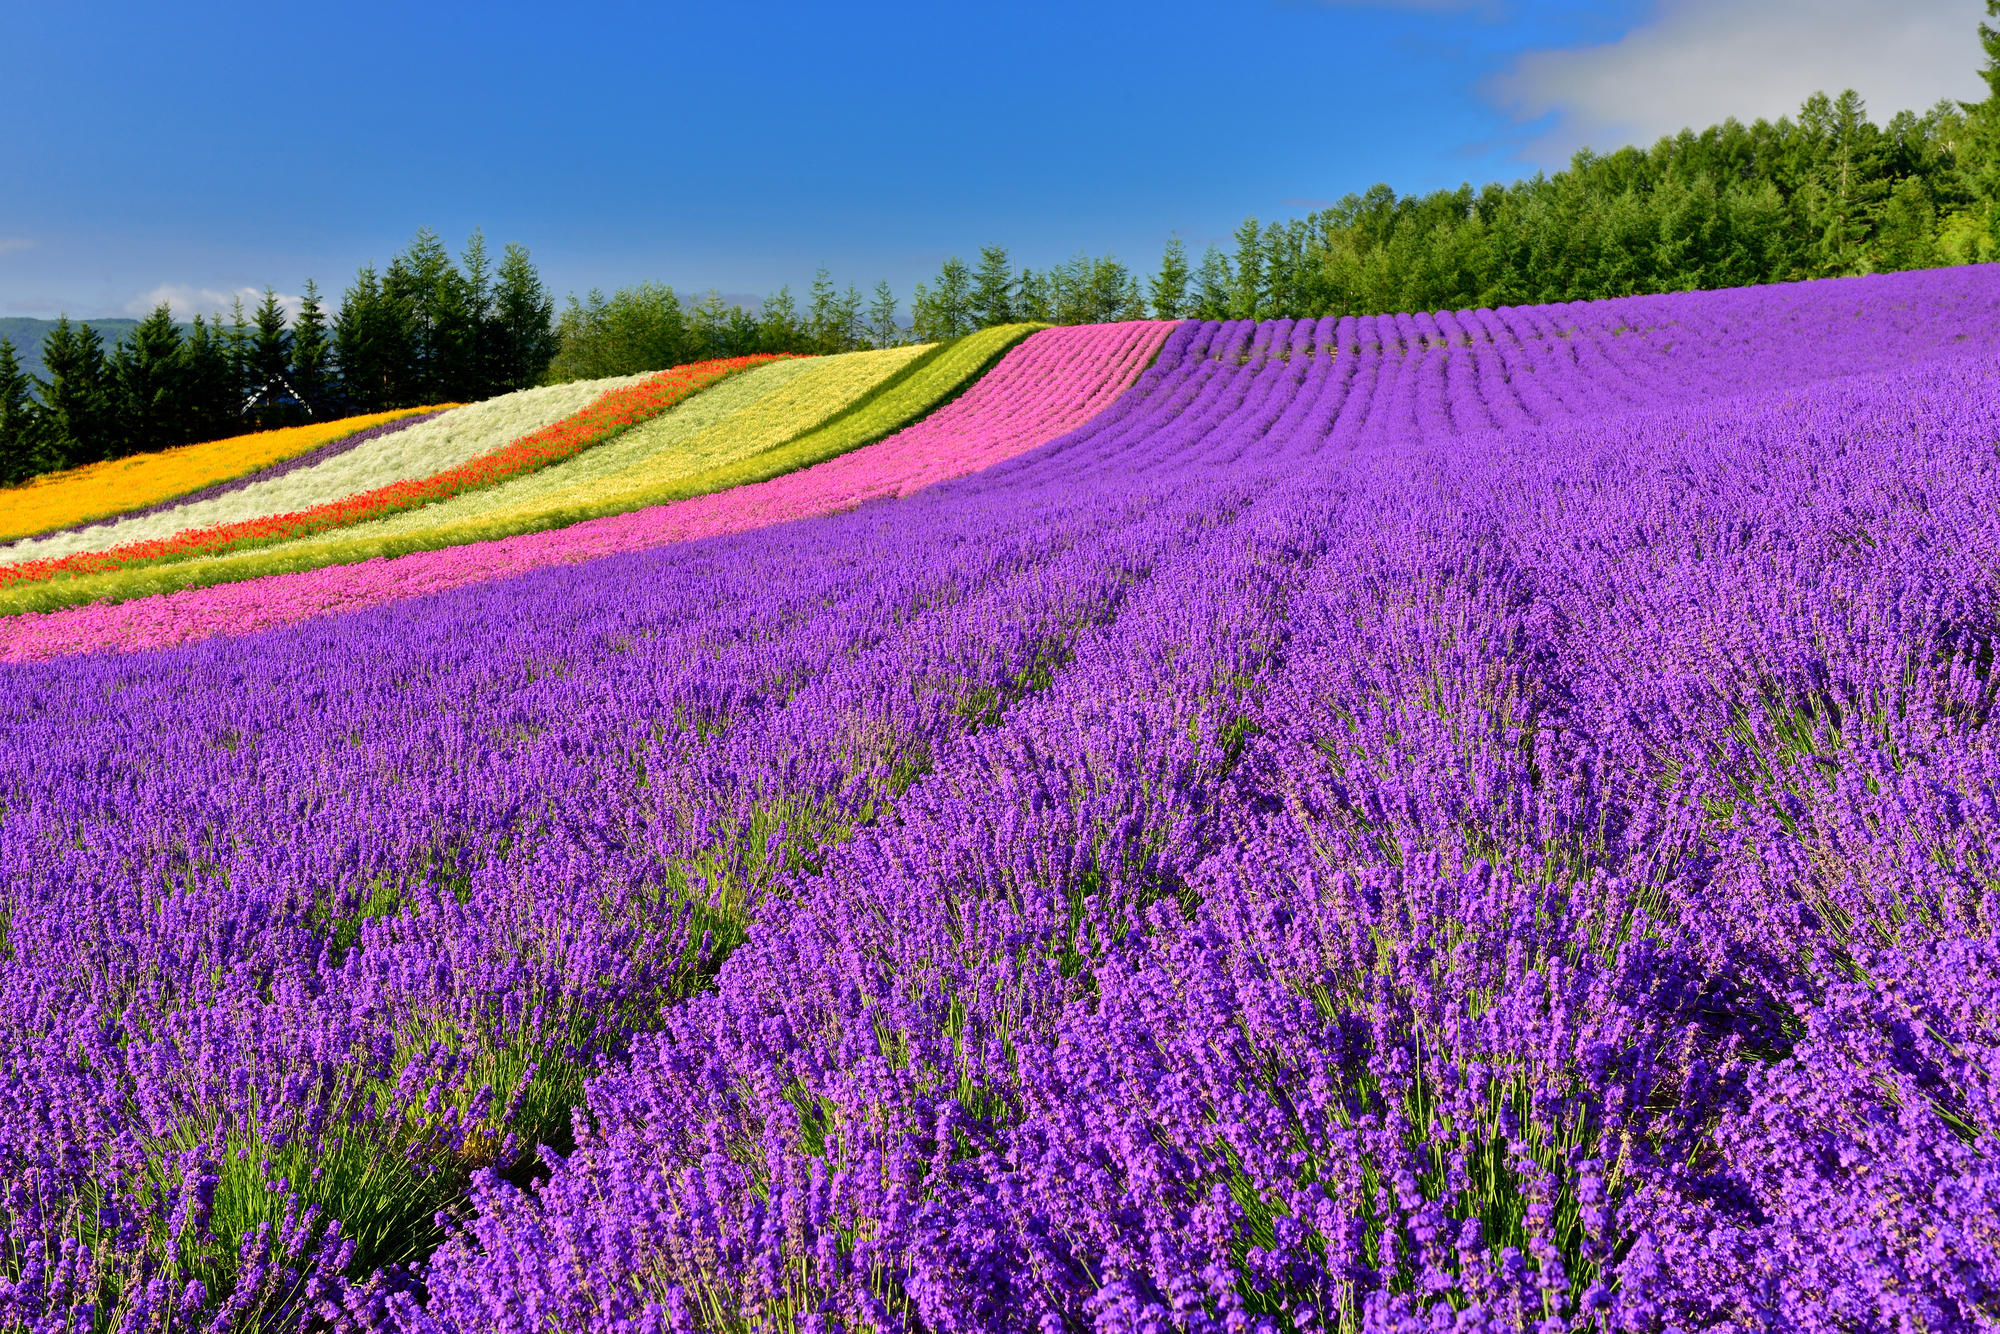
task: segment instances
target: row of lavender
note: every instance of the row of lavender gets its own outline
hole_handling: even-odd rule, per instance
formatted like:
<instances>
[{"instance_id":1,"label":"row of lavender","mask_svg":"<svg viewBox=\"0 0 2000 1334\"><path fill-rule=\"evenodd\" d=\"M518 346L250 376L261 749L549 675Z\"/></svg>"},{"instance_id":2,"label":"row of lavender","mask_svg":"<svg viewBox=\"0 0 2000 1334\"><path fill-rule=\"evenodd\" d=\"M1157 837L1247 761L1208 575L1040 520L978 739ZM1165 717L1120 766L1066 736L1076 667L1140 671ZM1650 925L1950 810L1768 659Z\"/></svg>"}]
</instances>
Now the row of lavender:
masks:
<instances>
[{"instance_id":1,"label":"row of lavender","mask_svg":"<svg viewBox=\"0 0 2000 1334\"><path fill-rule=\"evenodd\" d=\"M1616 370L1623 334L1567 338L1577 357L1472 386L1502 430L1479 429L1449 357L1406 355L1363 382L1334 356L1270 356L1336 332L1307 326L1183 326L1131 395L1069 438L978 477L836 519L594 563L221 645L8 670L0 852L2 1320L30 1329L350 1326L415 1330L754 1328L1104 1329L1474 1325L1976 1327L1999 1317L1995 1173L1992 691L1996 280L1979 272L1656 300L1641 313L1686 332L1642 373ZM1920 368L1804 386L1810 375L1916 361ZM1833 329L1806 352L1787 329Z\"/></svg>"},{"instance_id":2,"label":"row of lavender","mask_svg":"<svg viewBox=\"0 0 2000 1334\"><path fill-rule=\"evenodd\" d=\"M792 911L590 1092L591 1135L534 1196L486 1181L473 1224L430 1269L428 1312L394 1299L361 1310L415 1329L831 1324L923 1328L1229 1328L1240 1323L1530 1327L1984 1328L2000 1317L2000 1177L1993 1161L2000 1026L2000 953L1994 946L1995 768L1988 739L2000 402L1990 343L1970 358L1717 408L1631 412L1467 441L1459 454L1387 437L1325 469L1170 473L1183 514L1221 516L1081 648L1070 671L911 790L891 826L842 847ZM1301 413L1257 345L1283 329L1195 331L1146 411L1070 441L1072 458L1165 446L1208 397L1231 406L1184 441L1207 456L1295 455L1331 435L1329 414ZM1032 464L979 497L1018 506ZM1149 493L1099 476L1088 505ZM1694 375L1657 384L1661 403L1685 397ZM935 502L960 519L978 503L965 494Z\"/></svg>"}]
</instances>

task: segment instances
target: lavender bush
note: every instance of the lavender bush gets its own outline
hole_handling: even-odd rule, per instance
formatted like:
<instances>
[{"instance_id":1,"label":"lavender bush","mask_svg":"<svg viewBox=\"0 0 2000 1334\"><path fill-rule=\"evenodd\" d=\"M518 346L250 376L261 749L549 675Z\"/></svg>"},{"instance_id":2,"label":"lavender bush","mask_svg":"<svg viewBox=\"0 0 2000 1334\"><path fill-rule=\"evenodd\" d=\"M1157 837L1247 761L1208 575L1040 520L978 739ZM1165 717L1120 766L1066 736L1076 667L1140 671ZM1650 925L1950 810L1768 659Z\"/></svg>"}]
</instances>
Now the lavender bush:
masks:
<instances>
[{"instance_id":1,"label":"lavender bush","mask_svg":"<svg viewBox=\"0 0 2000 1334\"><path fill-rule=\"evenodd\" d=\"M1990 726L2000 540L2000 276L1976 269L1530 310L1181 327L1132 391L1084 428L983 474L836 518L568 567L235 641L5 669L0 966L0 1321L21 1329L864 1330L1990 1329L2000 1322L2000 1174L1995 1174L2000 758Z\"/></svg>"}]
</instances>

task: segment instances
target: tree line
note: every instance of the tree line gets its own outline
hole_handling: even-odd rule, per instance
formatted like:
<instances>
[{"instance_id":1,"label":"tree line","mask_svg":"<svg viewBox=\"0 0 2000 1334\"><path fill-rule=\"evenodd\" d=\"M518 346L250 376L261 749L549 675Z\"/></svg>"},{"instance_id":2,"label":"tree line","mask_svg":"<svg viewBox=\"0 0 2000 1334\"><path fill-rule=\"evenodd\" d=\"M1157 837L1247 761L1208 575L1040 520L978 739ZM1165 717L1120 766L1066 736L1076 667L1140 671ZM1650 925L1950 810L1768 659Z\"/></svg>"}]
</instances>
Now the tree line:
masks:
<instances>
[{"instance_id":1,"label":"tree line","mask_svg":"<svg viewBox=\"0 0 2000 1334\"><path fill-rule=\"evenodd\" d=\"M2000 260L2000 34L1983 25L1993 97L1979 104L1942 103L1925 114L1901 113L1877 127L1854 92L1809 98L1796 119L1724 124L1603 155L1580 151L1567 170L1514 183L1400 196L1383 184L1302 218L1264 224L1246 218L1229 250L1212 246L1190 270L1184 251L1171 245L1154 292L1154 313L1219 318L1301 317L1528 304L1738 286Z\"/></svg>"},{"instance_id":2,"label":"tree line","mask_svg":"<svg viewBox=\"0 0 2000 1334\"><path fill-rule=\"evenodd\" d=\"M1926 113L1901 112L1877 127L1856 92L1809 97L1796 118L1724 123L1605 154L1580 150L1566 170L1517 182L1401 196L1384 183L1303 217L1265 223L1247 217L1228 246L1212 245L1193 263L1180 239L1171 239L1145 289L1116 259L1081 257L1045 273L1008 273L1005 249L986 248L976 266L949 259L933 282L917 287L917 335L946 337L1013 318L1075 324L1129 318L1299 318L1518 305L1726 287L2000 260L2000 25L1979 25L1988 97L1979 103L1942 102ZM2000 0L1988 0L1989 13L2000 18Z\"/></svg>"},{"instance_id":3,"label":"tree line","mask_svg":"<svg viewBox=\"0 0 2000 1334\"><path fill-rule=\"evenodd\" d=\"M1266 223L1247 217L1226 246L1210 245L1196 262L1178 237L1169 240L1156 270L1144 280L1115 257L1083 254L1043 270L1013 267L1005 246L982 247L975 262L949 257L933 279L916 285L907 326L886 282L865 306L855 287L840 293L822 269L802 310L785 288L754 313L713 296L693 302L656 283L571 301L561 317L552 379L634 373L655 365L756 351L831 352L949 338L1006 322L1093 323L1139 318L1303 318L1528 304L1725 287L2000 260L2000 27L1979 25L1989 97L1980 103L1941 102L1927 113L1901 112L1877 127L1854 91L1809 97L1797 116L1745 125L1735 120L1605 154L1581 150L1564 170L1516 182L1402 196L1384 183L1302 217Z\"/></svg>"},{"instance_id":4,"label":"tree line","mask_svg":"<svg viewBox=\"0 0 2000 1334\"><path fill-rule=\"evenodd\" d=\"M1146 317L1149 307L1138 276L1114 257L1082 254L1041 271L1013 268L1005 246L984 247L975 266L951 257L932 282L916 284L908 322L889 283L880 281L867 299L855 285L840 290L825 269L819 270L803 303L785 286L752 310L712 293L695 299L659 283L642 283L606 297L600 290L569 301L557 322L558 351L547 374L552 381L601 378L698 360L763 352L823 354L948 339L996 324L1024 321L1065 324L1098 323Z\"/></svg>"},{"instance_id":5,"label":"tree line","mask_svg":"<svg viewBox=\"0 0 2000 1334\"><path fill-rule=\"evenodd\" d=\"M247 314L239 297L229 317L198 314L183 327L164 302L112 348L88 325L59 320L42 347L43 375L28 377L11 342L0 337L0 483L15 484L41 472L324 418L446 401L472 401L541 382L557 350L553 304L525 248L509 243L496 267L476 230L455 262L435 233L425 229L381 271L365 265L330 316L313 281L307 281L297 314L289 316L274 289L267 288L255 311Z\"/></svg>"}]
</instances>

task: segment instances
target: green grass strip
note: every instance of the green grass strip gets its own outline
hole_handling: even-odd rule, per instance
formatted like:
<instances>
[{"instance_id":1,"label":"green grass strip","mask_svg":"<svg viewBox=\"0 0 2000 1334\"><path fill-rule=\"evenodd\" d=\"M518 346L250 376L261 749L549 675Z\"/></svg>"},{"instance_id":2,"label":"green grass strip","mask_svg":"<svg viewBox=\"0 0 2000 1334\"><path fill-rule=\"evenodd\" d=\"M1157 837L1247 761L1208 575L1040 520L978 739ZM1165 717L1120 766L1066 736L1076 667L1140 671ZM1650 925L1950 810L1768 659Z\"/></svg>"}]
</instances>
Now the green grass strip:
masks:
<instances>
[{"instance_id":1,"label":"green grass strip","mask_svg":"<svg viewBox=\"0 0 2000 1334\"><path fill-rule=\"evenodd\" d=\"M47 611L87 603L118 603L153 595L420 552L558 528L766 480L825 461L888 436L952 401L1020 341L1043 326L1022 324L994 327L936 345L904 366L861 399L787 441L751 455L645 489L621 491L606 502L534 509L367 539L341 538L294 542L255 551L151 567L59 578L0 590L0 615Z\"/></svg>"}]
</instances>

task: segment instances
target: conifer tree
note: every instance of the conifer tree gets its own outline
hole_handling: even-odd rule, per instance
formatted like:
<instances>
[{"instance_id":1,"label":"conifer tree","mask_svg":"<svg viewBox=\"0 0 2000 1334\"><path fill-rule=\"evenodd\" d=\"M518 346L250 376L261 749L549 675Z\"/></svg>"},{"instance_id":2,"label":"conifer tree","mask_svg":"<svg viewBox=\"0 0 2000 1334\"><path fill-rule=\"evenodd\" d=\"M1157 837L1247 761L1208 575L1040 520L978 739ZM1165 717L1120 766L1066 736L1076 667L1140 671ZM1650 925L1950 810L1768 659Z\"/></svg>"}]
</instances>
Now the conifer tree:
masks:
<instances>
[{"instance_id":1,"label":"conifer tree","mask_svg":"<svg viewBox=\"0 0 2000 1334\"><path fill-rule=\"evenodd\" d=\"M41 418L31 394L31 381L21 366L14 346L10 340L0 336L0 485L16 486L44 468L41 446Z\"/></svg>"},{"instance_id":2,"label":"conifer tree","mask_svg":"<svg viewBox=\"0 0 2000 1334\"><path fill-rule=\"evenodd\" d=\"M1980 23L1978 32L1985 63L1979 72L1990 93L1983 102L1964 105L1971 137L1971 169L1967 172L1968 182L1975 196L1984 204L1993 253L2000 253L2000 0L1987 0L1987 14L1995 23Z\"/></svg>"},{"instance_id":3,"label":"conifer tree","mask_svg":"<svg viewBox=\"0 0 2000 1334\"><path fill-rule=\"evenodd\" d=\"M1026 322L1046 323L1052 320L1051 282L1048 274L1024 267L1018 276L1016 308L1019 319Z\"/></svg>"},{"instance_id":4,"label":"conifer tree","mask_svg":"<svg viewBox=\"0 0 2000 1334\"><path fill-rule=\"evenodd\" d=\"M835 301L833 307L833 319L838 341L837 351L856 350L866 345L866 336L863 321L863 299L858 287L850 283L844 294Z\"/></svg>"},{"instance_id":5,"label":"conifer tree","mask_svg":"<svg viewBox=\"0 0 2000 1334\"><path fill-rule=\"evenodd\" d=\"M1290 224L1271 223L1266 227L1260 249L1263 271L1263 292L1259 310L1289 310L1301 308L1304 302L1307 265L1304 256L1307 241L1306 228L1294 219Z\"/></svg>"},{"instance_id":6,"label":"conifer tree","mask_svg":"<svg viewBox=\"0 0 2000 1334\"><path fill-rule=\"evenodd\" d=\"M711 290L688 310L696 359L745 355L761 350L762 324L739 305L725 302L718 292Z\"/></svg>"},{"instance_id":7,"label":"conifer tree","mask_svg":"<svg viewBox=\"0 0 2000 1334\"><path fill-rule=\"evenodd\" d=\"M166 302L160 303L115 350L112 358L119 423L114 453L156 452L191 440L192 423L187 420L181 336Z\"/></svg>"},{"instance_id":8,"label":"conifer tree","mask_svg":"<svg viewBox=\"0 0 2000 1334\"><path fill-rule=\"evenodd\" d=\"M867 319L869 340L877 349L901 345L903 332L897 317L897 301L886 279L878 282L874 290L873 299L869 306Z\"/></svg>"},{"instance_id":9,"label":"conifer tree","mask_svg":"<svg viewBox=\"0 0 2000 1334\"><path fill-rule=\"evenodd\" d=\"M934 342L961 336L972 329L971 274L963 261L954 255L943 263L934 288L918 283L913 300L913 325L918 342Z\"/></svg>"},{"instance_id":10,"label":"conifer tree","mask_svg":"<svg viewBox=\"0 0 2000 1334\"><path fill-rule=\"evenodd\" d=\"M178 378L182 387L187 439L193 441L211 440L225 437L237 431L239 399L232 378L219 316L208 320L197 312L190 332L180 345Z\"/></svg>"},{"instance_id":11,"label":"conifer tree","mask_svg":"<svg viewBox=\"0 0 2000 1334\"><path fill-rule=\"evenodd\" d=\"M1236 319L1258 319L1263 305L1263 232L1256 218L1248 217L1235 233L1234 280L1229 302L1229 317Z\"/></svg>"},{"instance_id":12,"label":"conifer tree","mask_svg":"<svg viewBox=\"0 0 2000 1334\"><path fill-rule=\"evenodd\" d=\"M979 263L973 275L970 302L972 319L976 327L988 327L1013 322L1017 317L1015 306L1014 278L1008 251L1003 246L988 246L981 249Z\"/></svg>"},{"instance_id":13,"label":"conifer tree","mask_svg":"<svg viewBox=\"0 0 2000 1334\"><path fill-rule=\"evenodd\" d=\"M492 336L495 364L494 391L505 392L525 388L540 382L556 356L559 344L553 326L554 304L523 246L511 242L504 249L492 302ZM674 306L679 314L678 298Z\"/></svg>"},{"instance_id":14,"label":"conifer tree","mask_svg":"<svg viewBox=\"0 0 2000 1334\"><path fill-rule=\"evenodd\" d=\"M1205 249L1202 261L1195 276L1192 315L1203 320L1229 319L1234 278L1229 261L1216 246L1210 245Z\"/></svg>"},{"instance_id":15,"label":"conifer tree","mask_svg":"<svg viewBox=\"0 0 2000 1334\"><path fill-rule=\"evenodd\" d=\"M796 303L787 286L781 286L776 294L766 300L757 319L757 350L772 353L802 350L801 345L805 340L805 332L801 326Z\"/></svg>"},{"instance_id":16,"label":"conifer tree","mask_svg":"<svg viewBox=\"0 0 2000 1334\"><path fill-rule=\"evenodd\" d=\"M465 283L436 233L425 227L416 233L406 250L393 259L381 281L384 304L399 316L407 331L404 357L388 362L392 386L388 406L405 406L464 399L472 389L466 377L473 343Z\"/></svg>"},{"instance_id":17,"label":"conifer tree","mask_svg":"<svg viewBox=\"0 0 2000 1334\"><path fill-rule=\"evenodd\" d=\"M300 403L302 414L309 419L324 415L332 371L332 350L326 321L315 282L309 278L305 283L299 313L293 324L289 382Z\"/></svg>"},{"instance_id":18,"label":"conifer tree","mask_svg":"<svg viewBox=\"0 0 2000 1334\"><path fill-rule=\"evenodd\" d=\"M1114 261L1108 261L1123 276L1119 285L1116 312L1113 318L1120 321L1143 320L1147 315L1146 299L1137 276Z\"/></svg>"},{"instance_id":19,"label":"conifer tree","mask_svg":"<svg viewBox=\"0 0 2000 1334\"><path fill-rule=\"evenodd\" d=\"M1091 315L1092 260L1080 251L1068 260L1052 267L1049 273L1049 310L1047 318L1056 324L1070 325L1088 322Z\"/></svg>"},{"instance_id":20,"label":"conifer tree","mask_svg":"<svg viewBox=\"0 0 2000 1334\"><path fill-rule=\"evenodd\" d=\"M815 272L810 289L803 341L812 352L831 353L845 350L844 333L840 326L838 291L831 279L829 272L823 264Z\"/></svg>"},{"instance_id":21,"label":"conifer tree","mask_svg":"<svg viewBox=\"0 0 2000 1334\"><path fill-rule=\"evenodd\" d=\"M494 394L496 353L493 325L493 274L482 231L475 227L461 253L462 278L461 293L464 310L464 327L461 333L459 396L470 402L490 397Z\"/></svg>"},{"instance_id":22,"label":"conifer tree","mask_svg":"<svg viewBox=\"0 0 2000 1334\"><path fill-rule=\"evenodd\" d=\"M230 325L223 331L223 346L229 370L229 379L233 400L234 421L240 425L244 419L248 396L251 370L251 338L247 319L240 295L233 299Z\"/></svg>"},{"instance_id":23,"label":"conifer tree","mask_svg":"<svg viewBox=\"0 0 2000 1334\"><path fill-rule=\"evenodd\" d=\"M53 467L69 467L109 458L116 426L111 374L99 334L87 324L73 325L63 316L44 341L41 353L46 376L37 383L48 432L47 443L54 456Z\"/></svg>"},{"instance_id":24,"label":"conifer tree","mask_svg":"<svg viewBox=\"0 0 2000 1334\"><path fill-rule=\"evenodd\" d=\"M409 328L401 310L385 291L373 265L364 265L346 292L334 328L336 355L339 364L343 396L354 410L364 412L378 411L396 404L398 388L405 379L410 352Z\"/></svg>"},{"instance_id":25,"label":"conifer tree","mask_svg":"<svg viewBox=\"0 0 2000 1334\"><path fill-rule=\"evenodd\" d=\"M1190 271L1184 244L1177 235L1170 237L1165 246L1159 271L1151 281L1149 294L1154 317L1162 320L1179 319L1186 305Z\"/></svg>"},{"instance_id":26,"label":"conifer tree","mask_svg":"<svg viewBox=\"0 0 2000 1334\"><path fill-rule=\"evenodd\" d=\"M292 338L286 314L273 288L267 287L253 320L246 364L247 409L259 425L266 429L289 424L299 415L295 406L297 400L289 381L292 353Z\"/></svg>"},{"instance_id":27,"label":"conifer tree","mask_svg":"<svg viewBox=\"0 0 2000 1334\"><path fill-rule=\"evenodd\" d=\"M1817 271L1829 275L1852 274L1863 268L1863 251L1877 203L1891 186L1882 171L1883 135L1867 118L1862 100L1851 88L1832 100L1824 94L1813 95L1802 108L1799 124L1812 158L1804 195L1809 227L1816 237Z\"/></svg>"}]
</instances>

